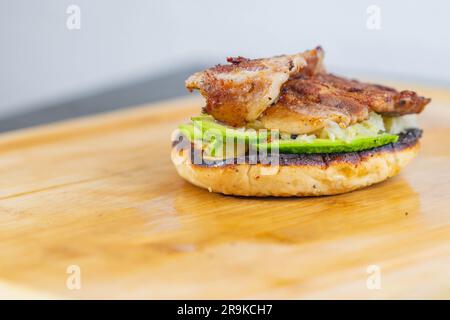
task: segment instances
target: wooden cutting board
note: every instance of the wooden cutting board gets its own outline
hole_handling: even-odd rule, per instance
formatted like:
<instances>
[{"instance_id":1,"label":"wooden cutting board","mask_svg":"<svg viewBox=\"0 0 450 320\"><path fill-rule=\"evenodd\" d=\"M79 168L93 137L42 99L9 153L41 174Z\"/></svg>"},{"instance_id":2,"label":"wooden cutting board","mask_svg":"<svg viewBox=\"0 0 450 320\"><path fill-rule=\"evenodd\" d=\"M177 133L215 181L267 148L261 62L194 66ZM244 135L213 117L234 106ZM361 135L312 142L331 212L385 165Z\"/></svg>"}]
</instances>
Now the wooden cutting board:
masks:
<instances>
[{"instance_id":1,"label":"wooden cutting board","mask_svg":"<svg viewBox=\"0 0 450 320\"><path fill-rule=\"evenodd\" d=\"M267 199L242 198L213 194L190 185L178 177L169 159L171 131L180 123L199 112L202 101L196 98L178 100L0 135L0 298L392 298L450 298L450 91L428 88L414 88L424 95L433 97L433 101L420 118L425 131L421 155L397 177L363 190L337 196L314 198Z\"/></svg>"}]
</instances>

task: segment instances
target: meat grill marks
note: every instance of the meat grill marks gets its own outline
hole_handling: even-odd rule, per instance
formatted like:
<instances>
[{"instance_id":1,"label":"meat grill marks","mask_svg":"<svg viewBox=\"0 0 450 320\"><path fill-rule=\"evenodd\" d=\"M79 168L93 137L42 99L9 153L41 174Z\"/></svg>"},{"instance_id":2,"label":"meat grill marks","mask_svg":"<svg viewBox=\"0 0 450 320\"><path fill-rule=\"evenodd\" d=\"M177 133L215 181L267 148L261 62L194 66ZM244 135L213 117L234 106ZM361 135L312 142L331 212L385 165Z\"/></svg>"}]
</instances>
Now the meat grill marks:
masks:
<instances>
[{"instance_id":1,"label":"meat grill marks","mask_svg":"<svg viewBox=\"0 0 450 320\"><path fill-rule=\"evenodd\" d=\"M311 76L302 75L289 80L282 86L279 100L273 105L265 110L259 119L260 126L270 129L276 129L295 134L310 133L323 128L328 120L336 122L343 128L367 119L370 111L385 115L396 116L421 112L431 100L419 96L413 91L403 91L399 92L392 88L373 84L367 84L325 73L319 73Z\"/></svg>"},{"instance_id":2,"label":"meat grill marks","mask_svg":"<svg viewBox=\"0 0 450 320\"><path fill-rule=\"evenodd\" d=\"M421 112L431 99L418 96L415 92L406 90L399 92L392 88L374 84L363 83L326 73L323 66L323 50L318 47L300 54L279 56L271 58L250 60L242 57L228 58L229 65L220 65L195 74L185 82L189 90L198 89L206 99L206 106L204 110L218 120L232 126L242 126L275 129L294 134L310 133L323 128L328 120L338 123L342 128L367 119L370 111L385 115L396 116Z\"/></svg>"},{"instance_id":3,"label":"meat grill marks","mask_svg":"<svg viewBox=\"0 0 450 320\"><path fill-rule=\"evenodd\" d=\"M241 57L227 59L230 64L217 66L194 74L186 80L186 86L189 90L198 89L206 99L205 111L218 120L233 126L243 126L248 122L256 120L264 110L277 101L281 87L289 78L304 74L311 75L323 70L322 62L323 58L323 50L319 47L315 49L294 55L284 55L266 59L256 59L252 60Z\"/></svg>"},{"instance_id":4,"label":"meat grill marks","mask_svg":"<svg viewBox=\"0 0 450 320\"><path fill-rule=\"evenodd\" d=\"M371 111L382 114L396 116L415 113L420 113L431 100L431 99L418 96L414 91L405 90L400 92L390 87L374 84L363 83L352 79L348 79L330 74L319 74L315 77L311 77L316 81L321 82L325 85L335 89L344 97L348 97L353 99L360 103L368 106Z\"/></svg>"}]
</instances>

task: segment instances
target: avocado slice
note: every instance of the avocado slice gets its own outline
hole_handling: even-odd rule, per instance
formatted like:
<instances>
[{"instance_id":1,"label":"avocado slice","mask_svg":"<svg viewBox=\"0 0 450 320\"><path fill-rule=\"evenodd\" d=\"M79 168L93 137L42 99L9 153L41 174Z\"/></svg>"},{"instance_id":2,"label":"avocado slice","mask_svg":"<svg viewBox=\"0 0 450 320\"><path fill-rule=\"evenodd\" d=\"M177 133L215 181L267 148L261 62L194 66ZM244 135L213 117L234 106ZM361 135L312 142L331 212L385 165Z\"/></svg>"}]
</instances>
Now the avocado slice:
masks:
<instances>
[{"instance_id":1,"label":"avocado slice","mask_svg":"<svg viewBox=\"0 0 450 320\"><path fill-rule=\"evenodd\" d=\"M265 140L267 137L267 132L259 132L255 130L249 131L240 130L229 127L221 124L215 121L213 117L208 115L202 115L200 116L192 117L191 119L195 127L198 128L201 126L203 133L207 132L207 131L220 133L223 137L228 139L245 140L246 142L250 142L255 143L263 139Z\"/></svg>"},{"instance_id":2,"label":"avocado slice","mask_svg":"<svg viewBox=\"0 0 450 320\"><path fill-rule=\"evenodd\" d=\"M326 153L349 152L359 151L373 148L387 144L396 142L398 139L398 135L385 134L381 134L373 137L358 137L350 141L322 139L316 139L311 142L300 141L296 140L279 140L267 143L262 143L255 145L259 149L270 150L274 147L278 146L280 153L300 154L305 153Z\"/></svg>"},{"instance_id":3,"label":"avocado slice","mask_svg":"<svg viewBox=\"0 0 450 320\"><path fill-rule=\"evenodd\" d=\"M194 141L194 136L195 130L194 126L191 124L182 124L178 127L181 132L192 141L193 139Z\"/></svg>"},{"instance_id":4,"label":"avocado slice","mask_svg":"<svg viewBox=\"0 0 450 320\"><path fill-rule=\"evenodd\" d=\"M210 130L214 133L221 135L223 139L234 139L238 141L244 141L250 144L253 148L267 150L269 151L278 146L279 153L301 154L306 153L325 153L352 152L370 149L390 143L396 143L399 136L385 133L370 137L364 136L355 138L349 141L342 140L316 139L310 142L291 139L267 142L267 132L249 131L238 130L221 124L215 121L214 118L208 115L201 115L191 118L193 123L180 125L179 128L190 140L194 140L194 134L197 130L197 135L200 136ZM205 139L218 145L219 141L211 141L211 139L215 140L217 137L207 136Z\"/></svg>"}]
</instances>

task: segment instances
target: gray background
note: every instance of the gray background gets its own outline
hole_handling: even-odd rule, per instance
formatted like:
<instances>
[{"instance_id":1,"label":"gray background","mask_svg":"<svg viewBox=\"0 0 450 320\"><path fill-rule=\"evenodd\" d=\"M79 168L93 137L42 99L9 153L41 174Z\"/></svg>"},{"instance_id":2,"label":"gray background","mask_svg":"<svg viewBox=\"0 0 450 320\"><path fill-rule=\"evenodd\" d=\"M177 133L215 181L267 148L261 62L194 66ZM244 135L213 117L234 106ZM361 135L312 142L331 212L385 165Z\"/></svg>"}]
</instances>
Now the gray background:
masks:
<instances>
[{"instance_id":1,"label":"gray background","mask_svg":"<svg viewBox=\"0 0 450 320\"><path fill-rule=\"evenodd\" d=\"M364 75L420 82L450 87L450 2L433 0L423 1L252 1L237 0L217 1L206 0L188 1L136 0L122 1L100 0L0 0L0 118L20 120L23 115L32 115L37 120L41 114L35 110L63 108L69 116L71 112L82 114L91 108L99 111L184 94L182 79L192 71L207 65L223 62L226 56L237 55L256 57L301 51L321 43L326 51L326 63L329 70L353 76ZM67 30L67 7L72 4L78 5L81 10L81 30ZM381 30L371 30L366 27L368 15L366 11L370 5L378 5L381 10Z\"/></svg>"}]
</instances>

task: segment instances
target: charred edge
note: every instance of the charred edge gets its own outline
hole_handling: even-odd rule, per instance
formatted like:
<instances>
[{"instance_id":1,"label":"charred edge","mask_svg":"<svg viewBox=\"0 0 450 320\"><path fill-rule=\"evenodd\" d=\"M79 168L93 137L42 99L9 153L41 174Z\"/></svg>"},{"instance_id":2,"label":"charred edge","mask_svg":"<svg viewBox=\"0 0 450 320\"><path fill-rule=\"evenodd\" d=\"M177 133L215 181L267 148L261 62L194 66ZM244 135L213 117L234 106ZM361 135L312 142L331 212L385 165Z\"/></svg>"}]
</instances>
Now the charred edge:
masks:
<instances>
[{"instance_id":1,"label":"charred edge","mask_svg":"<svg viewBox=\"0 0 450 320\"><path fill-rule=\"evenodd\" d=\"M311 154L279 154L279 165L284 166L316 166L327 167L330 165L338 163L349 163L356 164L365 159L375 156L376 154L400 151L412 147L417 144L422 135L422 129L409 129L404 132L399 134L399 138L397 142L370 149L354 152ZM196 164L197 166L208 167L218 167L231 166L244 163L261 164L260 159L251 159L247 156L244 158L235 158L233 163L225 162L225 160L216 160L212 161L203 159L201 164ZM173 146L179 150L183 149L187 149L187 139L183 140L177 140L173 142ZM191 146L191 161L196 155L197 159L201 159L200 151Z\"/></svg>"}]
</instances>

